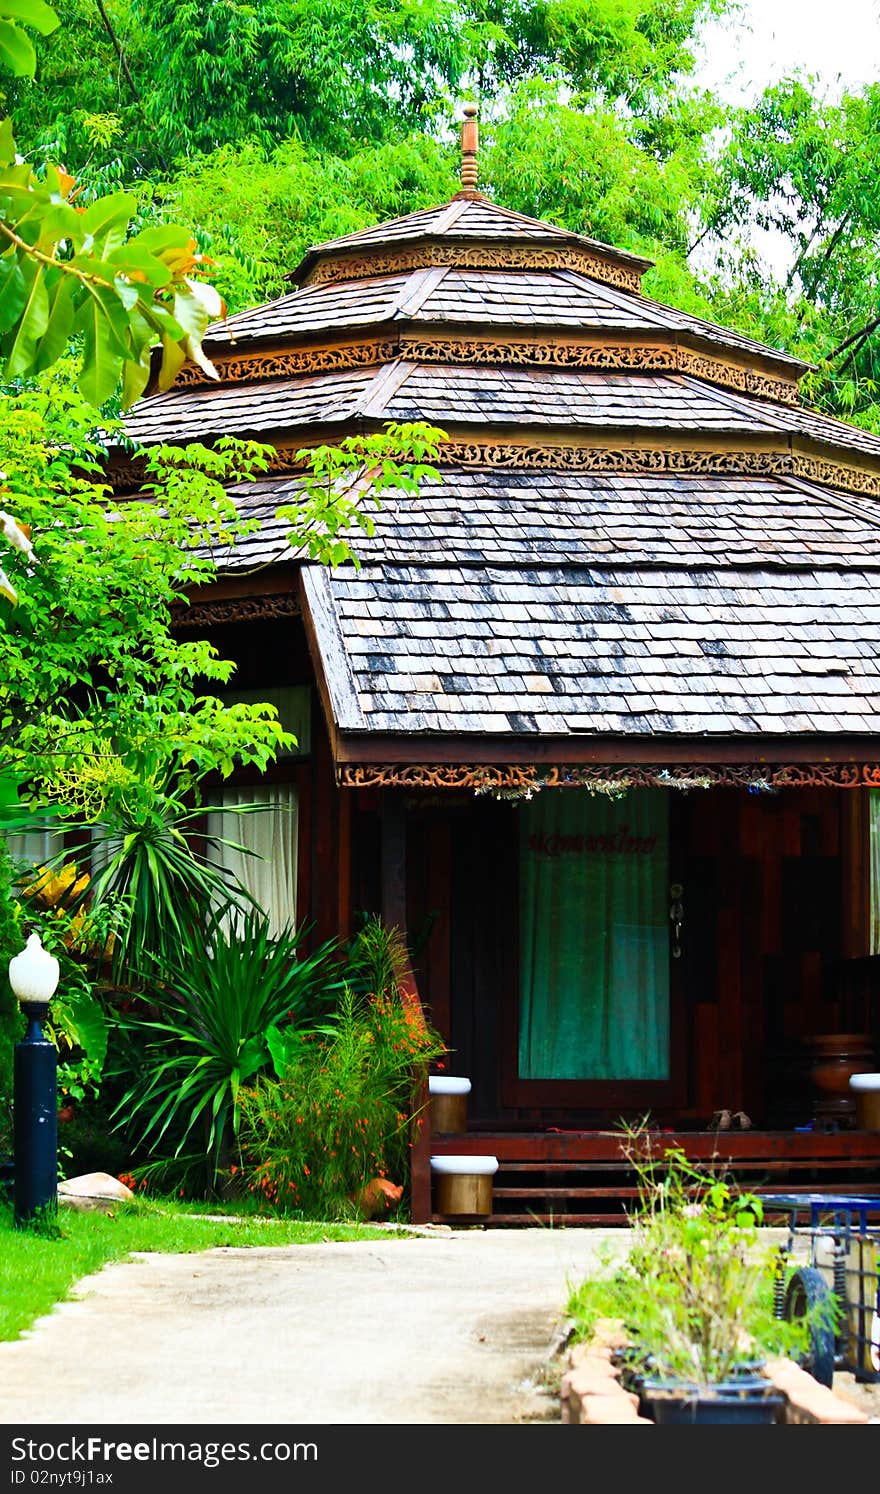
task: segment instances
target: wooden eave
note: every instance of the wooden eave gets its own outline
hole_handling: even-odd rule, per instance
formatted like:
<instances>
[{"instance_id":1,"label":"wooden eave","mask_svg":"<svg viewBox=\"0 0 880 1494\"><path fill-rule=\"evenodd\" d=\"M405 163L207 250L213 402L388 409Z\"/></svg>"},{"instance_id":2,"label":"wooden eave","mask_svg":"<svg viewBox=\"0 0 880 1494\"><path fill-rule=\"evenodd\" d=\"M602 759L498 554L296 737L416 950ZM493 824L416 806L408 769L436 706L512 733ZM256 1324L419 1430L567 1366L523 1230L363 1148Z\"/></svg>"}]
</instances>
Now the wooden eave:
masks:
<instances>
[{"instance_id":1,"label":"wooden eave","mask_svg":"<svg viewBox=\"0 0 880 1494\"><path fill-rule=\"evenodd\" d=\"M342 280L396 272L397 265L409 270L442 265L497 268L496 255L502 245L512 260L532 259L531 268L571 268L587 274L578 262L593 262L601 272L595 279L637 292L642 276L655 262L574 233L538 231L542 227L536 220L534 232L510 240L503 235L429 232L403 237L390 233L387 237L347 243L343 240L309 248L296 268L282 278L301 287L327 279Z\"/></svg>"},{"instance_id":2,"label":"wooden eave","mask_svg":"<svg viewBox=\"0 0 880 1494\"><path fill-rule=\"evenodd\" d=\"M684 330L583 327L492 325L491 331L479 323L427 321L391 316L373 323L345 325L335 334L318 335L314 332L251 334L237 341L204 342L223 382L259 382L285 373L368 367L397 357L446 363L516 365L554 368L690 373L703 381L759 398L799 404L798 378L811 367L768 352L758 355L711 335ZM196 363L183 367L175 387L211 386L213 382ZM156 392L154 376L145 397Z\"/></svg>"},{"instance_id":3,"label":"wooden eave","mask_svg":"<svg viewBox=\"0 0 880 1494\"><path fill-rule=\"evenodd\" d=\"M514 736L431 733L392 734L366 731L361 734L336 730L334 755L338 765L425 764L433 763L472 766L496 766L619 765L633 763L662 766L681 763L772 765L875 763L880 761L880 743L876 736L807 734L774 736L755 733L736 737L615 735L585 734Z\"/></svg>"},{"instance_id":4,"label":"wooden eave","mask_svg":"<svg viewBox=\"0 0 880 1494\"><path fill-rule=\"evenodd\" d=\"M446 421L448 440L442 444L436 465L539 470L730 473L785 476L823 484L840 492L880 499L880 458L844 446L794 433L690 432L643 426L638 431L610 426L594 431L580 427L557 427L551 430L537 424L468 426ZM252 434L276 451L269 468L272 473L296 473L296 453L311 446L337 441L351 434L371 434L384 428L382 417L362 418L286 429L268 428ZM109 463L109 479L119 493L138 488L143 465L127 455Z\"/></svg>"}]
</instances>

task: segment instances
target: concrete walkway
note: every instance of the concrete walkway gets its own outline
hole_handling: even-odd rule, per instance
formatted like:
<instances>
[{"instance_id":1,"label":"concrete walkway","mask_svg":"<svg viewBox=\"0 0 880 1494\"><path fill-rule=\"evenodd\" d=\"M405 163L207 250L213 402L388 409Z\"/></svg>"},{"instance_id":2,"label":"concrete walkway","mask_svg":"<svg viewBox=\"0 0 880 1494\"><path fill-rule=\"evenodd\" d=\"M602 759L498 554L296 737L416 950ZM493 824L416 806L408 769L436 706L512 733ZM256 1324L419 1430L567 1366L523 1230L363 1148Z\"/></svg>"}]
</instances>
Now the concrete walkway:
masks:
<instances>
[{"instance_id":1,"label":"concrete walkway","mask_svg":"<svg viewBox=\"0 0 880 1494\"><path fill-rule=\"evenodd\" d=\"M407 1237L274 1248L212 1250L201 1255L140 1255L131 1262L113 1265L79 1284L76 1297L43 1318L26 1338L0 1346L0 1422L7 1424L333 1424L518 1423L558 1418L557 1403L545 1389L544 1368L562 1322L569 1280L578 1281L596 1267L604 1250L625 1248L627 1231L534 1229L462 1230Z\"/></svg>"}]
</instances>

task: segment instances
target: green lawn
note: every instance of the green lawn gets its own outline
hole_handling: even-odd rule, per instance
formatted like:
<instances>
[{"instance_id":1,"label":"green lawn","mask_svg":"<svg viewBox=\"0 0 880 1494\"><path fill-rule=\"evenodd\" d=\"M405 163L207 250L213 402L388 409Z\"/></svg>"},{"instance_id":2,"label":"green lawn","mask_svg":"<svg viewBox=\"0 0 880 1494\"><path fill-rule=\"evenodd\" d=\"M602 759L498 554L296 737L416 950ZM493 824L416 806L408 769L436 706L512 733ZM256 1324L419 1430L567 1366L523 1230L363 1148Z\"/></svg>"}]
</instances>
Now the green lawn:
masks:
<instances>
[{"instance_id":1,"label":"green lawn","mask_svg":"<svg viewBox=\"0 0 880 1494\"><path fill-rule=\"evenodd\" d=\"M210 1217L206 1210L169 1202L139 1200L121 1205L112 1215L63 1209L58 1215L57 1232L14 1229L10 1205L0 1203L0 1342L15 1339L56 1303L68 1297L77 1282L109 1262L122 1260L133 1252L189 1253L216 1247L279 1246L320 1241L387 1238L389 1231L363 1224L336 1224L282 1220L243 1213L228 1221Z\"/></svg>"}]
</instances>

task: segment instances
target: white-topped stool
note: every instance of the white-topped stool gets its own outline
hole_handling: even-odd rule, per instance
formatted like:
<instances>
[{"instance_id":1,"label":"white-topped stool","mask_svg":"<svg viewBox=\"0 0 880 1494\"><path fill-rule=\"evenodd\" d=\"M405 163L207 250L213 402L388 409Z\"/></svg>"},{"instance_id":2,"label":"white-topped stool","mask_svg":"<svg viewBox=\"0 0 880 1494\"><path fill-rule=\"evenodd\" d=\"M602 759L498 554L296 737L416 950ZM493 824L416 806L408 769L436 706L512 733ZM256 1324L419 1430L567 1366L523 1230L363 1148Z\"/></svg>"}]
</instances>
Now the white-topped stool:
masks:
<instances>
[{"instance_id":1,"label":"white-topped stool","mask_svg":"<svg viewBox=\"0 0 880 1494\"><path fill-rule=\"evenodd\" d=\"M484 1217L492 1214L492 1180L499 1166L497 1157L488 1155L450 1155L431 1157L431 1169L435 1179L436 1212L445 1215L466 1218Z\"/></svg>"},{"instance_id":2,"label":"white-topped stool","mask_svg":"<svg viewBox=\"0 0 880 1494\"><path fill-rule=\"evenodd\" d=\"M853 1073L849 1079L849 1087L855 1093L858 1129L880 1131L880 1073Z\"/></svg>"},{"instance_id":3,"label":"white-topped stool","mask_svg":"<svg viewBox=\"0 0 880 1494\"><path fill-rule=\"evenodd\" d=\"M429 1077L430 1115L431 1131L436 1134L464 1134L467 1130L467 1097L471 1090L471 1082L468 1078L442 1075Z\"/></svg>"}]
</instances>

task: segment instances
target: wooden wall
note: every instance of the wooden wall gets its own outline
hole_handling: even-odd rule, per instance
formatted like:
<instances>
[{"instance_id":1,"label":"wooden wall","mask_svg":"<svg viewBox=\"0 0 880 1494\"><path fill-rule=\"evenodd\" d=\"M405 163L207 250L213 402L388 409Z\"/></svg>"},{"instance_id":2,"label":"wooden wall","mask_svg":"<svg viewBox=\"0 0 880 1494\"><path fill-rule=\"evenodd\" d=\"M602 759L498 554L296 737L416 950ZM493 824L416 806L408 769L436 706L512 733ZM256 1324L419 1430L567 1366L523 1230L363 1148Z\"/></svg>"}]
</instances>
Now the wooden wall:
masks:
<instances>
[{"instance_id":1,"label":"wooden wall","mask_svg":"<svg viewBox=\"0 0 880 1494\"><path fill-rule=\"evenodd\" d=\"M851 819L858 791L806 789L759 795L731 789L689 798L683 827L687 918L683 976L693 1021L689 1022L689 1112L699 1118L721 1108L742 1109L756 1121L783 1120L805 1095L805 1067L799 1044L808 1035L842 1030L841 1022L853 1020L840 1003L842 959L856 949L851 895L865 867Z\"/></svg>"},{"instance_id":2,"label":"wooden wall","mask_svg":"<svg viewBox=\"0 0 880 1494\"><path fill-rule=\"evenodd\" d=\"M685 917L681 968L687 1081L686 1103L664 1118L698 1126L720 1109L744 1110L756 1123L789 1124L806 1079L799 1041L812 1033L862 1030L876 1020L880 991L868 999L856 957L866 953L867 884L863 790L787 789L772 794L720 789L680 795L676 802L676 860L684 886ZM424 940L415 960L420 993L455 1051L449 1068L472 1079L471 1120L488 1124L578 1123L572 1110L513 1111L500 1103L504 1043L516 1002L516 887L513 824L516 806L450 796L439 802L411 802L407 812L408 921L411 937ZM582 1123L596 1123L596 1114L581 1112Z\"/></svg>"}]
</instances>

